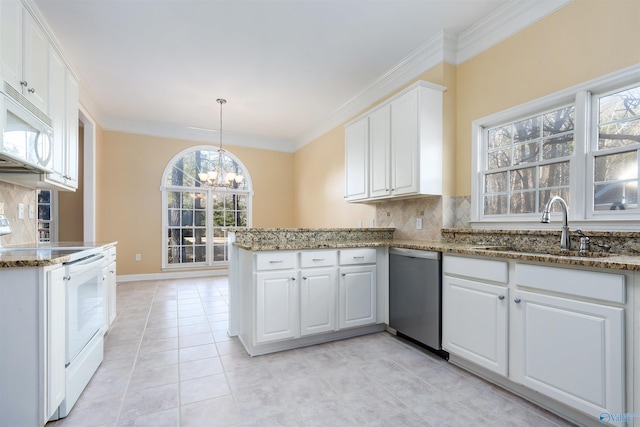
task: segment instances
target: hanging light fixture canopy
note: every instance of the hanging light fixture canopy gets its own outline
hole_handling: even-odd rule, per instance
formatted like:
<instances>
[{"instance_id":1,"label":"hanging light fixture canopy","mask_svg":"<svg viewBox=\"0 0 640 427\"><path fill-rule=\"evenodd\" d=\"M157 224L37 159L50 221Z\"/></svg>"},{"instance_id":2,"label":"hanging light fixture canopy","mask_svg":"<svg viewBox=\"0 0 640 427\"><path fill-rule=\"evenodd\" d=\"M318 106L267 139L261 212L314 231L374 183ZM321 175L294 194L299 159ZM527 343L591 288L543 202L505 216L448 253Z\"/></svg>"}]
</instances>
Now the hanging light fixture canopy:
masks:
<instances>
[{"instance_id":1,"label":"hanging light fixture canopy","mask_svg":"<svg viewBox=\"0 0 640 427\"><path fill-rule=\"evenodd\" d=\"M220 117L219 138L218 159L217 166L214 161L213 168L207 171L198 172L198 177L201 183L206 187L223 188L237 188L237 186L243 182L244 176L235 172L234 170L227 170L227 168L224 160L226 156L223 147L222 118L222 107L227 101L221 98L215 101L220 104Z\"/></svg>"}]
</instances>

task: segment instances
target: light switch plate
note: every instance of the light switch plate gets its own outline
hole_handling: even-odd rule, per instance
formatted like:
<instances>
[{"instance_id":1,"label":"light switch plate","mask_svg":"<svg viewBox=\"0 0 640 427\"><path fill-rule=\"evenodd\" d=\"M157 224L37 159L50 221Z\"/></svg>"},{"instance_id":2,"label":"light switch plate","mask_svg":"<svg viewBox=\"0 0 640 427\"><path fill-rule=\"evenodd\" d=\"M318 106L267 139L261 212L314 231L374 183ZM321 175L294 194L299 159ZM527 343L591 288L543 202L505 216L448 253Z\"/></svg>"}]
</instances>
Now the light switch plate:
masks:
<instances>
[{"instance_id":1,"label":"light switch plate","mask_svg":"<svg viewBox=\"0 0 640 427\"><path fill-rule=\"evenodd\" d=\"M417 230L421 230L423 227L423 225L422 218L417 218L416 221L416 228Z\"/></svg>"},{"instance_id":2,"label":"light switch plate","mask_svg":"<svg viewBox=\"0 0 640 427\"><path fill-rule=\"evenodd\" d=\"M0 203L0 215L3 215L4 213L4 203Z\"/></svg>"},{"instance_id":3,"label":"light switch plate","mask_svg":"<svg viewBox=\"0 0 640 427\"><path fill-rule=\"evenodd\" d=\"M30 204L28 206L28 217L29 219L33 219L34 217L34 206Z\"/></svg>"},{"instance_id":4,"label":"light switch plate","mask_svg":"<svg viewBox=\"0 0 640 427\"><path fill-rule=\"evenodd\" d=\"M18 206L18 219L24 219L24 213L25 215L24 209L24 205L23 203L19 203Z\"/></svg>"}]
</instances>

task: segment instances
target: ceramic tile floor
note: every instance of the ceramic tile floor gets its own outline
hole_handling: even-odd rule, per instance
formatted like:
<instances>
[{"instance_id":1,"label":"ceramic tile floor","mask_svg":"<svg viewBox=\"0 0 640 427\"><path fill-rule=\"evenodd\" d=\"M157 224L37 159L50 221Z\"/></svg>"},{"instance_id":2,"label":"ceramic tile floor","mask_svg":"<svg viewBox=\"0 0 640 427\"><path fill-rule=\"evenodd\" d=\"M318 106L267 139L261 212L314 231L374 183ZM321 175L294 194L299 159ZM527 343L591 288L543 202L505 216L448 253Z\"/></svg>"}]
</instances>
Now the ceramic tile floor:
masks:
<instances>
[{"instance_id":1,"label":"ceramic tile floor","mask_svg":"<svg viewBox=\"0 0 640 427\"><path fill-rule=\"evenodd\" d=\"M238 340L227 336L228 287L226 278L203 278L199 279L134 282L120 284L117 289L118 315L106 337L104 361L68 417L60 421L48 423L47 427L181 426L185 427L242 426L403 426L568 426L565 421L446 362L386 332L258 357L249 357Z\"/></svg>"}]
</instances>

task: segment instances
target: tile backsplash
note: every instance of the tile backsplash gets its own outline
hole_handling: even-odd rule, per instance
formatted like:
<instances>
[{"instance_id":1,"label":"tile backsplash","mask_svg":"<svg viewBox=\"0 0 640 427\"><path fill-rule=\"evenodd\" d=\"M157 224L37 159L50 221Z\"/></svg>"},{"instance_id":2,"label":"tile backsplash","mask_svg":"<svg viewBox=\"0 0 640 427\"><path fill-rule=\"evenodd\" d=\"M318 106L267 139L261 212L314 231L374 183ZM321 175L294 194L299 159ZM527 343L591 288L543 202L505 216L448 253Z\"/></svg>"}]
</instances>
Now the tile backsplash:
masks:
<instances>
[{"instance_id":1,"label":"tile backsplash","mask_svg":"<svg viewBox=\"0 0 640 427\"><path fill-rule=\"evenodd\" d=\"M5 217L9 220L12 232L13 233L0 237L0 245L3 246L21 244L35 244L37 240L37 199L35 190L22 187L7 183L0 182L0 203L3 204ZM23 204L24 208L24 219L18 219L18 208L19 204ZM33 206L34 218L29 218L29 206Z\"/></svg>"},{"instance_id":2,"label":"tile backsplash","mask_svg":"<svg viewBox=\"0 0 640 427\"><path fill-rule=\"evenodd\" d=\"M470 215L470 197L437 196L412 199L386 201L376 204L376 227L392 227L396 229L394 237L398 239L411 239L437 241L441 239L441 229L446 228L468 228ZM417 229L416 224L418 219L422 219L422 229Z\"/></svg>"}]
</instances>

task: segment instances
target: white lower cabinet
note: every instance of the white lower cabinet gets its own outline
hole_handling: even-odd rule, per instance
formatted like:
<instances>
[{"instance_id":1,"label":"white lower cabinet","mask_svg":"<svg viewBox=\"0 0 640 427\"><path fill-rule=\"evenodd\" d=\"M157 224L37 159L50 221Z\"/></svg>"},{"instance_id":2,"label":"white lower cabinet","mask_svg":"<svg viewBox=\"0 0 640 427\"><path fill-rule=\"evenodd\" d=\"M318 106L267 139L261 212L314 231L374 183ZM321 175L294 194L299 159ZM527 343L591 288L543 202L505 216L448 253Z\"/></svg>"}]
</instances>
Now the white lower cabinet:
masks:
<instances>
[{"instance_id":1,"label":"white lower cabinet","mask_svg":"<svg viewBox=\"0 0 640 427\"><path fill-rule=\"evenodd\" d=\"M300 313L301 335L306 335L332 331L336 330L337 280L336 268L323 268L321 269L307 269L301 270L300 301Z\"/></svg>"},{"instance_id":2,"label":"white lower cabinet","mask_svg":"<svg viewBox=\"0 0 640 427\"><path fill-rule=\"evenodd\" d=\"M241 250L239 263L250 263L251 268L240 268L239 292L240 308L239 332L238 336L249 353L253 355L266 353L374 331L361 328L376 327L380 330L384 329L383 321L376 314L378 300L376 274L377 249L329 250L250 252Z\"/></svg>"},{"instance_id":3,"label":"white lower cabinet","mask_svg":"<svg viewBox=\"0 0 640 427\"><path fill-rule=\"evenodd\" d=\"M535 400L538 392L553 402L557 402L587 416L577 421L592 420L595 425L602 413L625 414L625 322L626 292L625 275L511 261L501 261L445 255L443 259L443 347L450 353L452 362L459 359L498 374L505 378L502 385L517 384L531 391L529 397Z\"/></svg>"},{"instance_id":4,"label":"white lower cabinet","mask_svg":"<svg viewBox=\"0 0 640 427\"><path fill-rule=\"evenodd\" d=\"M340 328L347 328L371 324L376 322L376 265L367 265L365 266L340 267L340 307L339 324Z\"/></svg>"},{"instance_id":5,"label":"white lower cabinet","mask_svg":"<svg viewBox=\"0 0 640 427\"><path fill-rule=\"evenodd\" d=\"M65 359L66 353L66 284L64 279L65 269L61 267L48 272L47 283L47 347L48 351L47 366L47 395L45 416L48 420L58 408L65 397L66 385Z\"/></svg>"},{"instance_id":6,"label":"white lower cabinet","mask_svg":"<svg viewBox=\"0 0 640 427\"><path fill-rule=\"evenodd\" d=\"M256 274L256 293L257 297L256 314L256 343L262 343L296 337L297 311L298 304L297 297L298 293L296 279L297 272L293 270L272 272L261 272Z\"/></svg>"},{"instance_id":7,"label":"white lower cabinet","mask_svg":"<svg viewBox=\"0 0 640 427\"><path fill-rule=\"evenodd\" d=\"M511 374L513 380L574 408L596 417L603 413L620 414L624 413L624 309L570 299L519 290L516 294L512 315L513 341L512 349L517 355Z\"/></svg>"},{"instance_id":8,"label":"white lower cabinet","mask_svg":"<svg viewBox=\"0 0 640 427\"><path fill-rule=\"evenodd\" d=\"M443 276L443 323L442 328L443 348L450 352L457 354L489 370L506 376L508 372L508 290L505 286L501 286L449 276Z\"/></svg>"}]
</instances>

